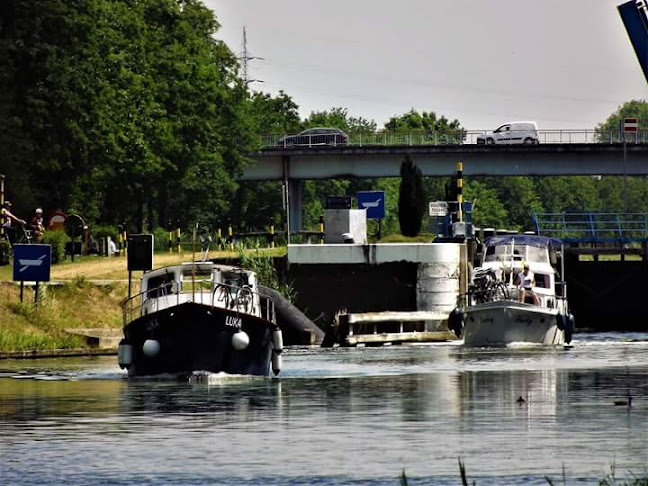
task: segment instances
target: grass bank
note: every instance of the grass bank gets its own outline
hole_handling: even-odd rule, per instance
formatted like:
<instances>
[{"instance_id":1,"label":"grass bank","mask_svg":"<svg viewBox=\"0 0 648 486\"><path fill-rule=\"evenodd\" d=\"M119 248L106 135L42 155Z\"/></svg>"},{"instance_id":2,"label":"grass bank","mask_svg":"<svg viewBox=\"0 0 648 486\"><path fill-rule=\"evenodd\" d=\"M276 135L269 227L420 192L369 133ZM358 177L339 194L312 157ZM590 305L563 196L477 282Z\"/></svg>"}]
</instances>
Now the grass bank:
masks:
<instances>
[{"instance_id":1,"label":"grass bank","mask_svg":"<svg viewBox=\"0 0 648 486\"><path fill-rule=\"evenodd\" d=\"M108 329L121 327L121 311L120 304L127 292L127 284L118 282L95 285L82 278L78 278L56 285L40 285L38 305L34 303L34 289L30 286L25 286L23 302L20 302L20 286L7 281L0 283L0 351L4 352L83 348L85 344L84 340L64 330L72 328L97 328Z\"/></svg>"}]
</instances>

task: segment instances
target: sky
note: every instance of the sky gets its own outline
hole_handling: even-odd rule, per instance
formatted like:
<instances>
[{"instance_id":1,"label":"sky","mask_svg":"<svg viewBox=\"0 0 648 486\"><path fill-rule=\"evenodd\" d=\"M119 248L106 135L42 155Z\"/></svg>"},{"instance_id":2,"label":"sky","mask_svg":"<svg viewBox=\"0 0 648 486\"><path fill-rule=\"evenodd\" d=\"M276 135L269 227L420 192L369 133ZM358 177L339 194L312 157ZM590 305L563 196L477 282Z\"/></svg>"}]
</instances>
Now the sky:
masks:
<instances>
[{"instance_id":1,"label":"sky","mask_svg":"<svg viewBox=\"0 0 648 486\"><path fill-rule=\"evenodd\" d=\"M540 129L593 129L627 101L635 99L648 100L648 87L616 7L627 0L300 0L202 0L214 12L221 27L216 35L240 56L243 50L243 29L246 28L248 56L263 58L248 60L249 88L276 95L281 89L299 105L301 117L335 107L347 108L349 116L368 118L381 126L392 116L399 116L413 108L458 120L468 130L490 130L508 121L535 120Z\"/></svg>"}]
</instances>

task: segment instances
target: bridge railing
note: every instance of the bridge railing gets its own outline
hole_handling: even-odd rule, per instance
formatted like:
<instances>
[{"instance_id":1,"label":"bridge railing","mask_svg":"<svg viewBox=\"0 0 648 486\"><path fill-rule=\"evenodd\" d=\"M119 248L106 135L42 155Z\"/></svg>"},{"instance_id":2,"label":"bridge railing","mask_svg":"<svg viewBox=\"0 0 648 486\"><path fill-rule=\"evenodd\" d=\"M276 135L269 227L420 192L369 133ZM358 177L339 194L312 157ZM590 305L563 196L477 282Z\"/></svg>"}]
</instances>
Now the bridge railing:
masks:
<instances>
[{"instance_id":1,"label":"bridge railing","mask_svg":"<svg viewBox=\"0 0 648 486\"><path fill-rule=\"evenodd\" d=\"M348 134L347 146L408 146L476 144L479 136L489 134L488 130L449 130L447 131L428 131L394 132L383 131L375 132L353 132ZM639 143L643 144L648 143L648 129L641 129L636 132L623 132L619 130L608 131L590 130L566 130L559 129L555 130L538 130L537 135L539 144L587 144L591 143L606 144L627 143L632 144ZM282 140L287 134L272 134L261 136L261 148L285 148ZM322 147L323 143L316 143L310 144L306 138L303 142L293 147L297 148ZM341 144L331 142L329 146L341 146Z\"/></svg>"},{"instance_id":2,"label":"bridge railing","mask_svg":"<svg viewBox=\"0 0 648 486\"><path fill-rule=\"evenodd\" d=\"M536 233L540 235L560 238L564 241L578 243L621 243L642 242L648 240L648 213L537 213L532 215Z\"/></svg>"}]
</instances>

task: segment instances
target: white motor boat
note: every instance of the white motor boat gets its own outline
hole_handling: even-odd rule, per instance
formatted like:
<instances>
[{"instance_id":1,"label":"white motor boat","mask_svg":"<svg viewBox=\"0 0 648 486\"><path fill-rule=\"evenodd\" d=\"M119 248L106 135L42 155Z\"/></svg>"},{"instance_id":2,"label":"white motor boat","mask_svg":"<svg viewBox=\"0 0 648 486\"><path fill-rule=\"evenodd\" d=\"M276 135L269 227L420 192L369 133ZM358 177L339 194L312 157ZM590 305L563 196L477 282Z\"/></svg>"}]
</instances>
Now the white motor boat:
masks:
<instances>
[{"instance_id":1,"label":"white motor boat","mask_svg":"<svg viewBox=\"0 0 648 486\"><path fill-rule=\"evenodd\" d=\"M467 294L460 297L460 304L450 315L449 326L459 337L463 336L465 345L474 347L491 346L503 346L515 343L527 343L557 345L570 343L574 327L574 317L569 313L564 276L564 263L562 242L558 239L532 235L491 236L486 242L481 265L474 269ZM526 263L535 277L531 291L522 292L519 288L518 280Z\"/></svg>"}]
</instances>

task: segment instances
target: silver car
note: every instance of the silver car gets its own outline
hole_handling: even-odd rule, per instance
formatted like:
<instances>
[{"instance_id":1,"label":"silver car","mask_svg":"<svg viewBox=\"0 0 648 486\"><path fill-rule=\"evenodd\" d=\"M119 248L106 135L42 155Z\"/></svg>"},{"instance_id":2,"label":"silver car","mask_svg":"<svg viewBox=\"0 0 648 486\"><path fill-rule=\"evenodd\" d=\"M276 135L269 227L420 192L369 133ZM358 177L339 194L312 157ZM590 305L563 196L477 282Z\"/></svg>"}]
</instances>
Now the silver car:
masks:
<instances>
[{"instance_id":1,"label":"silver car","mask_svg":"<svg viewBox=\"0 0 648 486\"><path fill-rule=\"evenodd\" d=\"M493 131L478 135L476 139L477 144L539 144L537 125L536 123L532 121L525 121L523 122L510 122L502 125Z\"/></svg>"}]
</instances>

